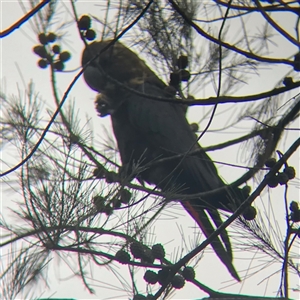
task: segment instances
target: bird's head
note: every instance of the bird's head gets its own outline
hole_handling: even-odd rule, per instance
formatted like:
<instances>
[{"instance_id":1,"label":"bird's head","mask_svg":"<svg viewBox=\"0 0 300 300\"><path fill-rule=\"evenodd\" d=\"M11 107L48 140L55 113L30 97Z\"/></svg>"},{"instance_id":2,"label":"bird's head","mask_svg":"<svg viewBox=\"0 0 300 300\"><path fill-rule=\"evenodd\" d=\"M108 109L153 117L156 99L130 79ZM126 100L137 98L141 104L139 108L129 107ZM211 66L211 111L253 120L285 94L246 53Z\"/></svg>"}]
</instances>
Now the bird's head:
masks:
<instances>
[{"instance_id":1,"label":"bird's head","mask_svg":"<svg viewBox=\"0 0 300 300\"><path fill-rule=\"evenodd\" d=\"M97 111L101 117L112 114L121 106L124 101L128 100L131 93L129 89L134 89L140 92L143 90L142 86L147 82L163 89L167 87L145 63L139 56L124 45L118 41L112 43L112 40L107 40L103 41L96 41L88 45L84 50L82 56L82 67L84 67L84 78L89 87L99 93L95 101Z\"/></svg>"},{"instance_id":2,"label":"bird's head","mask_svg":"<svg viewBox=\"0 0 300 300\"><path fill-rule=\"evenodd\" d=\"M111 45L112 40L108 40L104 41L97 41L90 44L84 49L82 56L82 65L83 67L87 66L84 72L84 78L89 87L98 92L103 93L110 94L110 93L122 90L122 86L126 85L128 87L133 88L144 83L144 79L148 76L149 71L153 73L139 57L135 53L118 41Z\"/></svg>"}]
</instances>

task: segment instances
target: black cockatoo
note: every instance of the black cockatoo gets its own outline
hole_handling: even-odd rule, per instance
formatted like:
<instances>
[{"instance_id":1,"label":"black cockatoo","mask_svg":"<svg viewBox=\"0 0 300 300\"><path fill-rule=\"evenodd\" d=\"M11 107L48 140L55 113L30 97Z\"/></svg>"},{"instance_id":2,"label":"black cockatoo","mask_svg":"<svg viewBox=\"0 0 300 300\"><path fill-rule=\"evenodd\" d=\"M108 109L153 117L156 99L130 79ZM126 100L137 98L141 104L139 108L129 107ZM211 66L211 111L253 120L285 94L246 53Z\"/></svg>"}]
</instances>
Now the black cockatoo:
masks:
<instances>
[{"instance_id":1,"label":"black cockatoo","mask_svg":"<svg viewBox=\"0 0 300 300\"><path fill-rule=\"evenodd\" d=\"M84 78L89 87L100 93L96 100L96 107L101 117L110 113L114 132L120 153L124 172L129 176L139 167L141 171L133 175L138 179L155 185L165 193L173 191L177 194L194 194L213 190L226 185L219 176L217 170L209 156L203 150L195 154L195 150L201 150L195 134L191 129L186 119L183 107L179 104L152 100L137 94L126 88L155 97L174 97L169 94L167 87L144 62L133 52L118 41L104 51L111 41L93 42L84 49L82 57L82 66L85 67L89 63L84 72ZM207 237L215 230L207 215L212 219L216 227L223 223L217 209L224 209L228 211L233 211L236 203L240 203L245 197L242 189L228 189L221 193L205 198L197 198L186 201L181 201L182 205L194 219ZM240 280L232 262L232 250L227 232L223 231L220 237L214 239L210 245L235 279ZM182 157L159 163L154 163L158 160L175 156L182 155ZM95 57L97 58L90 62Z\"/></svg>"}]
</instances>

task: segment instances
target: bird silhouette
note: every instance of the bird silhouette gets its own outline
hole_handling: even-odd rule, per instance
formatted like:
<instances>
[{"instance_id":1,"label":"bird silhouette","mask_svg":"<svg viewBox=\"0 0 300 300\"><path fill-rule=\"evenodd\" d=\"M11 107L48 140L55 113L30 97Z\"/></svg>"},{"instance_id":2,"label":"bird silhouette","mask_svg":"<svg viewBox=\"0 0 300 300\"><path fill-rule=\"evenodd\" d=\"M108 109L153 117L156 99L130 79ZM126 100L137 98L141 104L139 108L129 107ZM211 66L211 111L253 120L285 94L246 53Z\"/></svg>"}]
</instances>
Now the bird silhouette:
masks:
<instances>
[{"instance_id":1,"label":"bird silhouette","mask_svg":"<svg viewBox=\"0 0 300 300\"><path fill-rule=\"evenodd\" d=\"M144 97L142 93L151 97L176 98L168 93L167 85L154 73L138 55L118 41L111 46L111 40L93 42L84 49L82 57L82 66L85 67L84 76L86 82L90 88L100 93L96 101L96 108L101 116L110 115L114 132L121 158L123 175L134 176L140 180L157 186L161 191L172 195L171 191L177 194L190 195L210 191L226 186L209 156L204 152L198 143L196 135L191 129L185 115L185 111L180 104L154 100ZM222 222L218 209L231 211L247 197L241 188L227 188L208 197L197 197L187 200L177 198L185 209L197 223L207 238L209 237ZM232 248L228 234L225 229L219 236L212 240L211 245L217 255L233 277L240 282L239 276L233 264ZM212 219L214 226L210 223ZM159 159L161 163L156 163Z\"/></svg>"}]
</instances>

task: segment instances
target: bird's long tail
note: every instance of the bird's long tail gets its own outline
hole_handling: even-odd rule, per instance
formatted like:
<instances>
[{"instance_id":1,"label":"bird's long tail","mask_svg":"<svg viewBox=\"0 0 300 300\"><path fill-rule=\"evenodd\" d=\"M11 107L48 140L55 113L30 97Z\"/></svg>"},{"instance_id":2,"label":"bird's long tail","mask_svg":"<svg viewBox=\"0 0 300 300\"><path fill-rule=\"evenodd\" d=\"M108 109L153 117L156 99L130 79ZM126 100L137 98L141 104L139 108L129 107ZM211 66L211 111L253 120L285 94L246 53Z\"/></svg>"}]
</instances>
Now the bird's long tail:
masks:
<instances>
[{"instance_id":1,"label":"bird's long tail","mask_svg":"<svg viewBox=\"0 0 300 300\"><path fill-rule=\"evenodd\" d=\"M226 267L230 273L237 281L241 281L239 276L233 265L232 260L233 258L231 246L227 231L225 230L220 233L221 241L219 236L212 240L211 245L217 255L222 262ZM199 226L207 238L215 231L205 211L201 208L197 207L192 203L188 201L182 201L182 205L193 218ZM214 222L217 227L221 225L222 221L219 213L217 210L213 210L209 209L211 210L207 210L210 216ZM226 246L224 248L223 243ZM223 241L222 245L221 239Z\"/></svg>"}]
</instances>

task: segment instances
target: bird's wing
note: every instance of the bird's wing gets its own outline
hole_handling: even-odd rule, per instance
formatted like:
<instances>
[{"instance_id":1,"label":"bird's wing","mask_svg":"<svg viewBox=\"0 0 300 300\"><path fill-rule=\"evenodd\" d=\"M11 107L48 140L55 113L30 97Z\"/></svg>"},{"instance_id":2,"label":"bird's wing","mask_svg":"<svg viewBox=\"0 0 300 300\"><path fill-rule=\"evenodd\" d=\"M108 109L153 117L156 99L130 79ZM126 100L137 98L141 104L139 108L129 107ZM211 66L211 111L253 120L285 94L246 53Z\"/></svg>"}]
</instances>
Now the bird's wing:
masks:
<instances>
[{"instance_id":1,"label":"bird's wing","mask_svg":"<svg viewBox=\"0 0 300 300\"><path fill-rule=\"evenodd\" d=\"M148 99L136 94L132 93L129 97L127 105L128 111L128 120L136 131L143 137L144 143L154 148L161 149L165 156L170 156L178 154L187 154L180 166L184 176L183 180L187 181L191 187L190 193L194 193L208 191L224 186L223 182L219 176L217 170L209 156L204 152L194 155L188 154L194 150L201 149L197 142L197 137L191 130L186 118L183 110L180 104L176 104ZM156 97L166 97L164 91L160 88L146 82L144 85L139 87L139 91L143 91L146 94Z\"/></svg>"},{"instance_id":2,"label":"bird's wing","mask_svg":"<svg viewBox=\"0 0 300 300\"><path fill-rule=\"evenodd\" d=\"M143 143L160 148L171 156L175 154L183 154L199 147L197 143L197 138L190 128L183 111L179 104L174 104L146 99L139 95L131 94L127 104L128 112L128 120L135 129L144 140ZM211 160L207 154L204 152L195 156L188 156L183 160L179 166L179 174L175 179L178 184L185 183L192 188L191 193L201 192L216 189L224 184L218 175L217 171ZM240 279L232 263L232 250L227 232L224 230L220 235L225 247L217 236L211 243L211 245L215 252L234 278L239 281ZM204 210L203 203L200 204L199 198L191 201L182 201L183 206L198 224L207 238L215 231ZM141 89L149 95L158 96L164 96L163 90L145 82ZM205 207L216 225L219 226L222 222L221 218L216 209L209 209L209 203Z\"/></svg>"},{"instance_id":3,"label":"bird's wing","mask_svg":"<svg viewBox=\"0 0 300 300\"><path fill-rule=\"evenodd\" d=\"M174 103L152 100L135 93L131 93L126 104L128 119L132 127L142 138L144 144L164 151L164 156L171 156L179 154L184 156L182 162L179 158L181 172L178 176L178 180L182 182L188 182L189 190L187 193L191 194L214 190L225 186L212 160L201 148L197 141L197 137L191 129L181 105ZM225 208L231 205L232 209L227 210L232 211L246 198L239 187L225 190L209 198L210 201L205 204L207 208L211 203L214 208ZM137 92L142 92L148 95L156 97L169 97L165 90L151 82L150 83L146 80L144 84L136 88ZM198 149L201 153L190 155L189 153Z\"/></svg>"}]
</instances>

